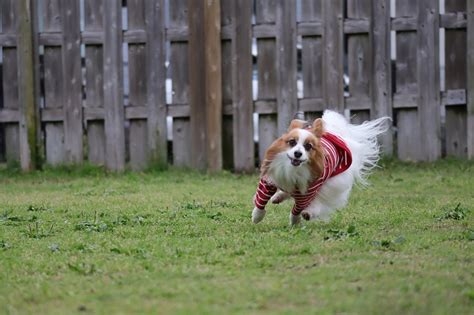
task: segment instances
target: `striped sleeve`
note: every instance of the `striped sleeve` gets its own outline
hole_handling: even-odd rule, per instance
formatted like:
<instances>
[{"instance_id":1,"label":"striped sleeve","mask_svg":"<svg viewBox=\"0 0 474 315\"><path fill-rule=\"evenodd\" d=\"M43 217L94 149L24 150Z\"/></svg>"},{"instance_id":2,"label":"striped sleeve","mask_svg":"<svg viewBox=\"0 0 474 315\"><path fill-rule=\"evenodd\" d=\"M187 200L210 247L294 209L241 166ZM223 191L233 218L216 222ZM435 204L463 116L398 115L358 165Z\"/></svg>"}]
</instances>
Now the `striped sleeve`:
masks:
<instances>
[{"instance_id":1,"label":"striped sleeve","mask_svg":"<svg viewBox=\"0 0 474 315\"><path fill-rule=\"evenodd\" d=\"M259 183L255 196L254 200L255 206L261 210L263 210L270 199L275 193L277 191L277 187L270 183L266 180L262 178Z\"/></svg>"}]
</instances>

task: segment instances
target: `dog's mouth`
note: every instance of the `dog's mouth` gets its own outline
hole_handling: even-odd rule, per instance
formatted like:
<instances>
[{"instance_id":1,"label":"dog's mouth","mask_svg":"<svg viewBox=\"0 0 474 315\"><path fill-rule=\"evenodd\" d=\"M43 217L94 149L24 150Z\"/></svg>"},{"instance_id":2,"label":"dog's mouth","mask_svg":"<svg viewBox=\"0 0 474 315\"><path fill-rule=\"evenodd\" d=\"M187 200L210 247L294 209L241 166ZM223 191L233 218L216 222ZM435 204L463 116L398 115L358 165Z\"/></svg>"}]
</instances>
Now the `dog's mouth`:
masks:
<instances>
[{"instance_id":1,"label":"dog's mouth","mask_svg":"<svg viewBox=\"0 0 474 315\"><path fill-rule=\"evenodd\" d=\"M298 158L291 158L289 155L288 158L289 158L292 165L296 167L299 166L307 160L296 159Z\"/></svg>"}]
</instances>

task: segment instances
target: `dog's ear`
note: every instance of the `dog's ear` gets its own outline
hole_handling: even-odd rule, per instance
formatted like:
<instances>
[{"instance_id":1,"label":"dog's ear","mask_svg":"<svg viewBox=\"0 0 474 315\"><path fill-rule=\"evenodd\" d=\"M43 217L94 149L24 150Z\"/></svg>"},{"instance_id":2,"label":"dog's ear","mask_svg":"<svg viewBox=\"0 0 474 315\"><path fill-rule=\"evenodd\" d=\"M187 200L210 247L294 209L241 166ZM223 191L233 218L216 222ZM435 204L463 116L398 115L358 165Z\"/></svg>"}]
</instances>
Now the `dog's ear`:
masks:
<instances>
[{"instance_id":1,"label":"dog's ear","mask_svg":"<svg viewBox=\"0 0 474 315\"><path fill-rule=\"evenodd\" d=\"M299 128L301 129L305 127L308 123L306 121L298 119L293 119L290 124L288 131L290 131L294 129Z\"/></svg>"},{"instance_id":2,"label":"dog's ear","mask_svg":"<svg viewBox=\"0 0 474 315\"><path fill-rule=\"evenodd\" d=\"M316 137L320 138L324 132L324 124L322 119L320 117L313 122L313 133L314 133Z\"/></svg>"}]
</instances>

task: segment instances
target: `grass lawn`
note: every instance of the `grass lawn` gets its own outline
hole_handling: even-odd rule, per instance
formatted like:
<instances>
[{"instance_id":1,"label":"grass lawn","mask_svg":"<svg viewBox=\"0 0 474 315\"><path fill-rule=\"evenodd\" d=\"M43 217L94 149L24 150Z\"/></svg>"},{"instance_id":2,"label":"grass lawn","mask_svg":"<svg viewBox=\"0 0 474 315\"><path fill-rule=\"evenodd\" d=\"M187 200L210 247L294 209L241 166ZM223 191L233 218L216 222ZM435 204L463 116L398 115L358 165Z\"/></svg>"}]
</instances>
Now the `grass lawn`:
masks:
<instances>
[{"instance_id":1,"label":"grass lawn","mask_svg":"<svg viewBox=\"0 0 474 315\"><path fill-rule=\"evenodd\" d=\"M51 170L25 175L6 170L0 171L0 314L114 314L127 313L228 314L233 313L336 314L474 314L474 162L449 160L431 164L406 164L388 161L372 175L370 188L354 190L348 207L335 215L330 223L311 222L295 228L288 227L289 203L269 207L266 218L258 225L251 224L252 197L258 180L257 176L241 176L224 173L212 176L185 171L170 170L165 172L107 174L97 169L67 170Z\"/></svg>"}]
</instances>

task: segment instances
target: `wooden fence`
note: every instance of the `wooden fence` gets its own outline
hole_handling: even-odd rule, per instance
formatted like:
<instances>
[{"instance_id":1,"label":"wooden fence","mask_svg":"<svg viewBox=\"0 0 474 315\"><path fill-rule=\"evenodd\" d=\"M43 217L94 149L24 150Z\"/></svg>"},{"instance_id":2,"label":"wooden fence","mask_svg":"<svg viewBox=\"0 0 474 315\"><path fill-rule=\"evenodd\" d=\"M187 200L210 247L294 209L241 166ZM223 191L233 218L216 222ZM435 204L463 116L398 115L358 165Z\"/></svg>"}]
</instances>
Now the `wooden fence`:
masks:
<instances>
[{"instance_id":1,"label":"wooden fence","mask_svg":"<svg viewBox=\"0 0 474 315\"><path fill-rule=\"evenodd\" d=\"M315 118L327 107L343 112L356 122L385 115L393 117L395 130L381 139L385 152L406 160L434 160L446 155L474 158L474 0L447 0L443 9L437 0L238 0L37 0L0 0L0 45L2 62L0 100L0 160L19 160L23 169L32 169L42 163L55 164L81 163L85 159L113 170L142 169L150 165L171 163L178 166L217 170L223 167L248 172L253 171L267 146L285 129L295 112L303 111L308 118ZM440 33L444 36L445 63L440 62ZM444 78L440 77L441 64L444 68ZM172 120L171 135L166 128ZM254 123L258 118L258 128L254 131Z\"/></svg>"}]
</instances>

